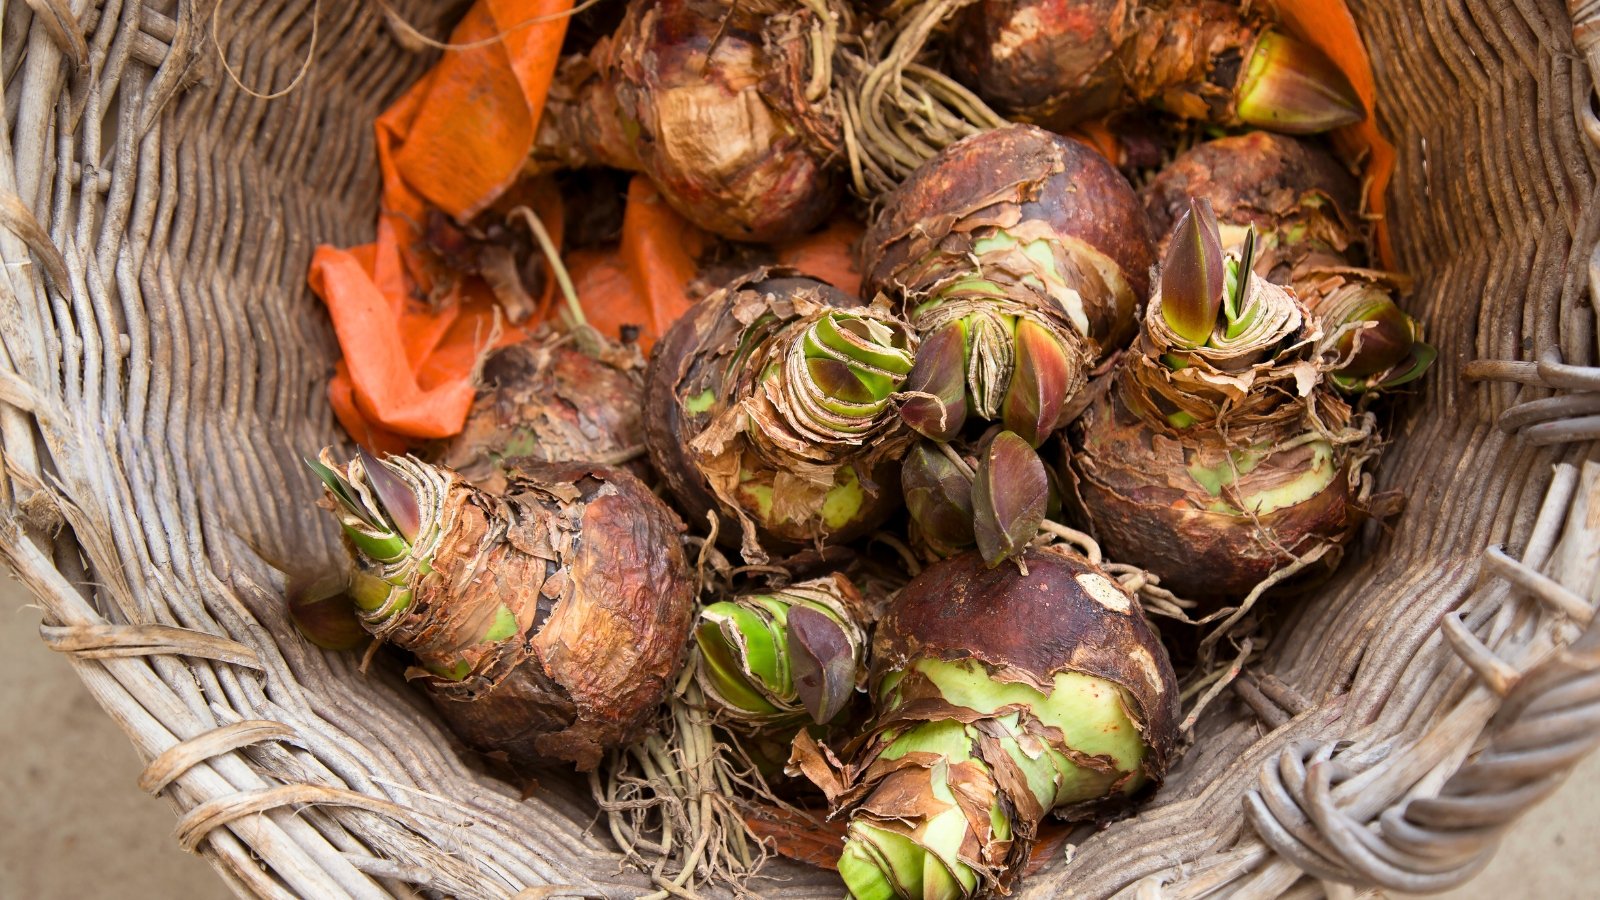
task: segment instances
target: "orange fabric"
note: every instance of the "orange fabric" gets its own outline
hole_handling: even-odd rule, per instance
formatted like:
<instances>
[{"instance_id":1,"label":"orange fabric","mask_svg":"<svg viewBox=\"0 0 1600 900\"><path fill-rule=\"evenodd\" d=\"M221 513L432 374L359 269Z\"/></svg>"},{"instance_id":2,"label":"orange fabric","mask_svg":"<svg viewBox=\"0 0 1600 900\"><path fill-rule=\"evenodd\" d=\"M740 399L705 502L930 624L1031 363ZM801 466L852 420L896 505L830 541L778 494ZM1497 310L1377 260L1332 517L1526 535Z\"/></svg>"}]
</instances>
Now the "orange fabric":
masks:
<instances>
[{"instance_id":1,"label":"orange fabric","mask_svg":"<svg viewBox=\"0 0 1600 900\"><path fill-rule=\"evenodd\" d=\"M1121 156L1121 142L1118 136L1108 127L1106 118L1099 118L1079 123L1067 136L1077 140L1093 149L1103 157L1115 165Z\"/></svg>"},{"instance_id":2,"label":"orange fabric","mask_svg":"<svg viewBox=\"0 0 1600 900\"><path fill-rule=\"evenodd\" d=\"M1338 130L1332 135L1336 146L1350 158L1364 158L1366 211L1376 218L1375 235L1379 259L1385 268L1395 269L1394 253L1386 219L1387 191L1396 165L1396 148L1379 130L1376 123L1376 88L1370 60L1355 21L1344 0L1271 0L1271 5L1287 31L1315 46L1339 66L1356 90L1368 115L1362 122Z\"/></svg>"},{"instance_id":3,"label":"orange fabric","mask_svg":"<svg viewBox=\"0 0 1600 900\"><path fill-rule=\"evenodd\" d=\"M336 370L329 387L329 397L336 418L357 443L375 453L403 453L407 447L407 441L403 436L374 425L365 418L357 407L348 366L341 359L336 365Z\"/></svg>"},{"instance_id":4,"label":"orange fabric","mask_svg":"<svg viewBox=\"0 0 1600 900\"><path fill-rule=\"evenodd\" d=\"M630 182L619 248L615 251L587 251L571 253L566 260L588 322L610 338L618 339L624 326L637 326L640 345L645 354L677 318L687 311L695 298L688 296L688 286L697 274L696 259L705 251L707 236L668 207L648 178L636 175Z\"/></svg>"},{"instance_id":5,"label":"orange fabric","mask_svg":"<svg viewBox=\"0 0 1600 900\"><path fill-rule=\"evenodd\" d=\"M571 7L571 0L478 0L452 34L451 43L471 43L502 35L502 39L470 50L446 52L428 76L427 98L418 107L409 132L415 139L406 141L393 158L398 176L434 205L462 221L480 212L515 180L532 148L546 93L554 73L567 22L566 16L523 27L528 19L561 14Z\"/></svg>"},{"instance_id":6,"label":"orange fabric","mask_svg":"<svg viewBox=\"0 0 1600 900\"><path fill-rule=\"evenodd\" d=\"M853 296L859 295L862 277L855 256L855 246L863 235L864 227L852 219L837 215L823 230L784 242L775 247L780 264L793 267L810 276L827 282Z\"/></svg>"},{"instance_id":7,"label":"orange fabric","mask_svg":"<svg viewBox=\"0 0 1600 900\"><path fill-rule=\"evenodd\" d=\"M590 323L609 337L618 338L623 326L638 326L641 349L646 353L674 322L699 299L688 292L698 273L697 259L706 251L710 238L667 206L654 185L644 176L635 176L630 183L620 243L616 251L578 251L565 256L580 302ZM774 246L778 262L830 283L853 295L859 292L861 277L853 257L854 245L862 237L862 225L841 216L820 231Z\"/></svg>"},{"instance_id":8,"label":"orange fabric","mask_svg":"<svg viewBox=\"0 0 1600 900\"><path fill-rule=\"evenodd\" d=\"M340 364L348 382L348 400L343 395L346 384L330 385L330 399L354 437L383 431L418 439L444 438L461 430L475 392L470 376L481 353L519 338L522 332L500 322L497 307L481 282L471 282L454 293L452 301L438 310L404 294L387 294L380 289L384 244L376 246L377 270L364 266L362 256L372 257L371 246L349 251L320 246L314 255L310 276L312 289L327 299L335 333L342 347L353 348ZM366 423L367 428L350 428L351 410Z\"/></svg>"},{"instance_id":9,"label":"orange fabric","mask_svg":"<svg viewBox=\"0 0 1600 900\"><path fill-rule=\"evenodd\" d=\"M340 421L358 442L375 450L394 450L407 441L445 437L460 431L475 393L471 378L477 361L488 349L519 339L523 333L500 322L492 297L479 279L461 279L438 296L419 239L432 207L463 220L483 210L516 180L533 141L568 20L562 15L527 26L527 21L569 10L572 0L479 0L453 32L451 43L469 43L500 34L505 38L472 49L446 52L436 66L378 118L374 129L383 188L376 243L346 250L323 246L314 255L308 281L327 304L344 357L330 386L330 400ZM547 184L534 206L554 236L560 232L559 200Z\"/></svg>"}]
</instances>

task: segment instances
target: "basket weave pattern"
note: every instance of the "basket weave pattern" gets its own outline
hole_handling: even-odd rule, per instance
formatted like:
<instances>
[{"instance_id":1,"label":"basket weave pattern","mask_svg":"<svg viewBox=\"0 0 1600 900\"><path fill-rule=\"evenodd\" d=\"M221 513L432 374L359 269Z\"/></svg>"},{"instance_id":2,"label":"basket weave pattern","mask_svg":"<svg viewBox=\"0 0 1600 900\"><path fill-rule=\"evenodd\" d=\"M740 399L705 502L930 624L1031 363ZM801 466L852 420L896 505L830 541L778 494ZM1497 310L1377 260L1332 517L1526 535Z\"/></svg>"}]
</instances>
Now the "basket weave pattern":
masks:
<instances>
[{"instance_id":1,"label":"basket weave pattern","mask_svg":"<svg viewBox=\"0 0 1600 900\"><path fill-rule=\"evenodd\" d=\"M0 554L46 607L45 643L68 656L91 692L150 762L139 786L174 803L179 843L206 856L235 891L250 896L407 897L424 888L465 897L627 896L645 888L596 834L584 784L547 777L530 799L463 766L425 708L391 676L358 673L355 659L310 648L282 613L283 569L329 562L337 544L298 456L339 439L324 393L337 348L304 279L313 246L367 240L377 191L371 121L433 61L399 46L376 3L239 0L215 15L212 3L32 0L6 5L0 25L0 259ZM1306 603L1199 723L1197 745L1149 807L1086 841L1027 885L1026 896L1349 896L1352 885L1427 891L1459 883L1482 867L1504 827L1549 791L1600 738L1600 627L1589 626L1600 594L1600 390L1593 299L1600 296L1600 129L1591 100L1600 63L1600 3L1353 0L1380 82L1380 123L1401 149L1390 214L1402 267L1418 278L1412 304L1442 356L1398 426L1377 487L1406 489L1410 506L1389 532L1370 531L1335 581ZM783 896L838 896L836 880L788 866ZM450 11L420 1L392 4L405 19L440 34Z\"/></svg>"}]
</instances>

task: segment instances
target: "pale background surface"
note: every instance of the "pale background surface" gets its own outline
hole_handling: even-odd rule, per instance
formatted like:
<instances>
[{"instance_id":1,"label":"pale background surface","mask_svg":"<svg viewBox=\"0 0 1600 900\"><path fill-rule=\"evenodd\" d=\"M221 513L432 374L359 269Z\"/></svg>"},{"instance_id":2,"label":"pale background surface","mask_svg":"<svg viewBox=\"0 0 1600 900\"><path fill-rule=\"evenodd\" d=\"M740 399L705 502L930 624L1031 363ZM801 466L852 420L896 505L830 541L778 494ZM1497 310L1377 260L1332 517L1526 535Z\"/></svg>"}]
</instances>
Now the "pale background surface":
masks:
<instances>
[{"instance_id":1,"label":"pale background surface","mask_svg":"<svg viewBox=\"0 0 1600 900\"><path fill-rule=\"evenodd\" d=\"M175 819L168 802L142 794L135 785L142 764L120 731L87 694L66 660L46 650L37 637L38 611L25 607L31 600L19 584L0 574L0 722L0 842L0 898L60 900L106 896L198 900L227 897L227 892L202 858L180 852L172 836ZM1468 887L1444 896L1466 900L1533 896L1549 900L1600 896L1600 857L1589 845L1600 830L1600 804L1595 786L1600 780L1600 756L1590 756L1564 788L1522 822L1489 869Z\"/></svg>"}]
</instances>

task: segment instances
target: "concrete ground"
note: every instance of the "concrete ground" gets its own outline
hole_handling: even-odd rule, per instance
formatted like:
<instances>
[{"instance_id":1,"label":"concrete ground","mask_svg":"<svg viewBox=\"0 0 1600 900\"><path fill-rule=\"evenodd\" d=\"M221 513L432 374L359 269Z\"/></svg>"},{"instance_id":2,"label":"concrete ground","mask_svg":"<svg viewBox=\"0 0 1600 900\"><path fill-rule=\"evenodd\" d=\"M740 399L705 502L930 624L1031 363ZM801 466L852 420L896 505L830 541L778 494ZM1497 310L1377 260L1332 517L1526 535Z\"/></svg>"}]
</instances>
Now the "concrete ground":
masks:
<instances>
[{"instance_id":1,"label":"concrete ground","mask_svg":"<svg viewBox=\"0 0 1600 900\"><path fill-rule=\"evenodd\" d=\"M175 815L166 801L143 794L135 786L142 764L119 730L88 695L65 660L46 650L37 638L38 614L20 584L0 575L0 727L0 853L0 898L47 900L109 896L195 900L226 897L226 891L201 858L180 852L172 836ZM1561 791L1521 823L1490 868L1471 884L1445 896L1465 900L1513 897L1574 898L1595 896L1600 878L1600 858L1589 848L1600 827L1600 804L1594 801L1600 766L1599 753L1588 760Z\"/></svg>"}]
</instances>

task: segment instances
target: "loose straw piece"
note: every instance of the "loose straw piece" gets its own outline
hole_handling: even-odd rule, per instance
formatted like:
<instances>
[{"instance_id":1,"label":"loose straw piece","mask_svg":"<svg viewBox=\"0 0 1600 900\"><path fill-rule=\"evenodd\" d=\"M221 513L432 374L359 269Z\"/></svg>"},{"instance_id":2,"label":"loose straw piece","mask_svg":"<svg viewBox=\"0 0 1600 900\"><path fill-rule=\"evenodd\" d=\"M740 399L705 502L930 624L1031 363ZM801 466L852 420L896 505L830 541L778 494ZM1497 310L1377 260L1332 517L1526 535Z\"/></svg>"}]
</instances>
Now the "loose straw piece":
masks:
<instances>
[{"instance_id":1,"label":"loose straw piece","mask_svg":"<svg viewBox=\"0 0 1600 900\"><path fill-rule=\"evenodd\" d=\"M425 819L438 819L428 814L406 808L389 801L350 790L310 784L289 784L274 788L244 792L215 799L194 807L178 822L175 836L184 851L194 852L212 830L247 815L262 813L281 807L321 804L331 804L357 808L388 817L424 835L428 830L420 824ZM462 827L470 826L470 822L457 823Z\"/></svg>"},{"instance_id":2,"label":"loose straw piece","mask_svg":"<svg viewBox=\"0 0 1600 900\"><path fill-rule=\"evenodd\" d=\"M228 76L239 89L251 96L261 100L270 101L282 98L297 88L308 73L315 55L320 29L320 14L321 0L314 0L312 15L312 29L310 45L298 71L292 80L285 88L270 94L262 94L244 84L237 72L228 61L219 39L219 26L220 12L225 4L219 2L213 9L211 28L213 42L217 52L217 56Z\"/></svg>"},{"instance_id":3,"label":"loose straw piece","mask_svg":"<svg viewBox=\"0 0 1600 900\"><path fill-rule=\"evenodd\" d=\"M157 655L171 655L210 659L259 670L263 667L256 653L242 644L203 632L163 625L121 625L99 624L72 626L42 626L40 630L42 638L50 649L88 659L118 658Z\"/></svg>"},{"instance_id":4,"label":"loose straw piece","mask_svg":"<svg viewBox=\"0 0 1600 900\"><path fill-rule=\"evenodd\" d=\"M158 794L190 768L209 758L262 741L295 739L295 732L286 725L268 720L245 720L220 727L174 745L162 753L145 768L138 781L140 789L152 794Z\"/></svg>"},{"instance_id":5,"label":"loose straw piece","mask_svg":"<svg viewBox=\"0 0 1600 900\"><path fill-rule=\"evenodd\" d=\"M444 42L423 34L400 15L387 0L377 0L387 20L403 38L432 49L454 52L477 49L502 42L510 35L532 26L573 16L585 11L598 4L602 0L588 0L561 12L539 15L519 22L493 36L469 42L457 44Z\"/></svg>"}]
</instances>

